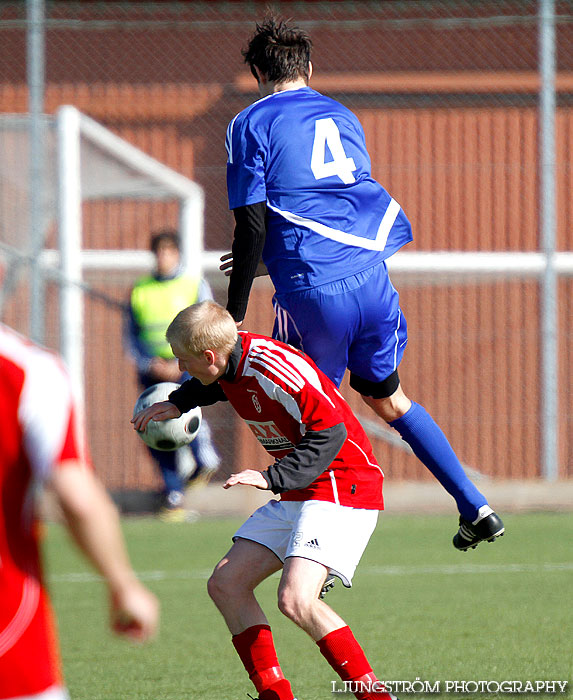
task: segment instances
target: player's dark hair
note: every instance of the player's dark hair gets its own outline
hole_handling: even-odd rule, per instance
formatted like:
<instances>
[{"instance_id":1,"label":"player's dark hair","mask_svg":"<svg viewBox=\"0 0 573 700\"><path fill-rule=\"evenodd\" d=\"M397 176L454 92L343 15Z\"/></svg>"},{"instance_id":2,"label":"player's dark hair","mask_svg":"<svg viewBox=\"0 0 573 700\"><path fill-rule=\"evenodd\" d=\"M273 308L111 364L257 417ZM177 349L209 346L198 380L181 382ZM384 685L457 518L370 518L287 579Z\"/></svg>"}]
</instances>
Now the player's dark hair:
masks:
<instances>
[{"instance_id":1,"label":"player's dark hair","mask_svg":"<svg viewBox=\"0 0 573 700\"><path fill-rule=\"evenodd\" d=\"M248 47L242 53L254 76L258 79L255 67L270 81L277 82L290 82L303 77L308 84L310 74L309 68L312 43L309 36L302 30L272 16L267 16L261 25L256 24L256 30L249 43Z\"/></svg>"},{"instance_id":2,"label":"player's dark hair","mask_svg":"<svg viewBox=\"0 0 573 700\"><path fill-rule=\"evenodd\" d=\"M150 249L155 254L160 246L167 244L172 246L179 250L180 250L180 242L178 233L176 230L166 229L152 235L150 243Z\"/></svg>"}]
</instances>

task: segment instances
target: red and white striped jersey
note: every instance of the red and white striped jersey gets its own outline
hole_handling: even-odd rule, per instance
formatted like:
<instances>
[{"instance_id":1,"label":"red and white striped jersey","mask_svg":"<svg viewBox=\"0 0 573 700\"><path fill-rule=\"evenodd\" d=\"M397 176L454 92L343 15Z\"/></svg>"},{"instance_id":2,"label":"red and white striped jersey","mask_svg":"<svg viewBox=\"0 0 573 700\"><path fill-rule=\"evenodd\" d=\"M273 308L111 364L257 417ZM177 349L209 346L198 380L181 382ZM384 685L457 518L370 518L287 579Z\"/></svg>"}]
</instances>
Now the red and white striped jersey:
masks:
<instances>
[{"instance_id":1,"label":"red and white striped jersey","mask_svg":"<svg viewBox=\"0 0 573 700\"><path fill-rule=\"evenodd\" d=\"M67 374L58 358L53 354L32 344L7 327L0 324L0 599L0 699L34 695L61 682L59 655L52 615L42 581L35 499L38 486L48 479L53 470L67 460L85 460L83 437L78 428L73 397Z\"/></svg>"},{"instance_id":2,"label":"red and white striped jersey","mask_svg":"<svg viewBox=\"0 0 573 700\"><path fill-rule=\"evenodd\" d=\"M306 488L290 490L281 494L281 499L295 501L317 499L357 508L383 509L383 473L374 456L371 445L362 427L335 386L306 355L282 342L248 332L240 332L242 354L234 378L221 378L218 383L230 402L268 452L278 459L286 455L300 442L306 431L320 431L344 422L347 432L346 440L331 465Z\"/></svg>"}]
</instances>

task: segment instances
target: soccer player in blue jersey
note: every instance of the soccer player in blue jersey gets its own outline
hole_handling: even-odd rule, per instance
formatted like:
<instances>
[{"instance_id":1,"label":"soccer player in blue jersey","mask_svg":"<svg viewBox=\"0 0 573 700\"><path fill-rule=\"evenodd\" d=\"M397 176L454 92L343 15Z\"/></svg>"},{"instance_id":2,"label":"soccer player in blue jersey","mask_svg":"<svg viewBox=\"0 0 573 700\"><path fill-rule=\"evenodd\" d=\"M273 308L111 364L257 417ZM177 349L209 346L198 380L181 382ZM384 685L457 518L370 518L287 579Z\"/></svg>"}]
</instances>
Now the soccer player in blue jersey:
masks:
<instances>
[{"instance_id":1,"label":"soccer player in blue jersey","mask_svg":"<svg viewBox=\"0 0 573 700\"><path fill-rule=\"evenodd\" d=\"M261 98L235 116L229 125L226 138L228 198L236 223L231 257L220 267L230 274L227 308L239 325L243 320L253 279L262 260L275 286L274 304L276 316L273 336L305 351L338 386L347 367L350 372L350 385L379 416L396 429L418 457L455 499L460 513L460 527L453 539L454 547L463 551L503 534L504 524L467 476L443 432L422 406L408 399L399 382L398 369L407 341L406 321L400 309L398 295L389 278L385 260L412 239L411 225L397 201L373 178L363 130L356 116L341 104L309 88L311 42L306 33L270 16L257 28L243 55L258 83Z\"/></svg>"}]
</instances>

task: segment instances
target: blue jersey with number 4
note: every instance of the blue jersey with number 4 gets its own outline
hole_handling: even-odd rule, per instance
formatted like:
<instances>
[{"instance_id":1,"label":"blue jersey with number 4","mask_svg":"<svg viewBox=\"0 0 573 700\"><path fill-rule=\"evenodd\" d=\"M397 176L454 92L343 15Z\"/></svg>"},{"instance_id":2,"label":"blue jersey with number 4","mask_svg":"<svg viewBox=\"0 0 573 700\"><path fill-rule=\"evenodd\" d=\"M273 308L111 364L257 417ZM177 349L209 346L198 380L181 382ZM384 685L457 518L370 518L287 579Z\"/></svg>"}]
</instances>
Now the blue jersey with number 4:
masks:
<instances>
[{"instance_id":1,"label":"blue jersey with number 4","mask_svg":"<svg viewBox=\"0 0 573 700\"><path fill-rule=\"evenodd\" d=\"M226 142L228 155L227 178L230 209L265 201L267 205L267 232L263 258L277 291L282 293L316 287L365 270L383 261L412 239L411 226L399 205L371 175L371 165L361 124L353 113L343 105L307 87L272 94L259 100L238 114L229 124Z\"/></svg>"}]
</instances>

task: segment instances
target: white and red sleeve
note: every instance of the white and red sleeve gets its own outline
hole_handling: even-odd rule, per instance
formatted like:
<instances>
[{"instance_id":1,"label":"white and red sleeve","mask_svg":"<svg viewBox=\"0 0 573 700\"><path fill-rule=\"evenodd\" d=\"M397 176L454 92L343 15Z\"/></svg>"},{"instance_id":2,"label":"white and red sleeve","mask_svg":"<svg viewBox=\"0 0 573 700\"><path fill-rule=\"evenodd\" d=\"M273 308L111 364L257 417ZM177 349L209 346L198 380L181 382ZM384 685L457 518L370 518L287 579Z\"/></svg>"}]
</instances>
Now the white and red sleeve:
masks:
<instances>
[{"instance_id":1,"label":"white and red sleeve","mask_svg":"<svg viewBox=\"0 0 573 700\"><path fill-rule=\"evenodd\" d=\"M256 375L259 383L269 397L279 402L291 417L301 425L303 434L307 430L319 431L340 423L341 419L332 400L324 390L318 373L307 360L285 346L268 339L252 338L243 375Z\"/></svg>"},{"instance_id":2,"label":"white and red sleeve","mask_svg":"<svg viewBox=\"0 0 573 700\"><path fill-rule=\"evenodd\" d=\"M27 368L26 377L19 408L19 415L23 431L24 447L36 476L43 480L47 478L53 468L69 460L83 463L87 461L84 436L78 410L68 375L60 361L47 353L43 359L39 356L34 363Z\"/></svg>"},{"instance_id":3,"label":"white and red sleeve","mask_svg":"<svg viewBox=\"0 0 573 700\"><path fill-rule=\"evenodd\" d=\"M69 460L88 462L82 425L68 374L63 364L56 355L27 341L13 331L3 329L0 341L0 354L23 372L23 383L19 398L17 412L22 435L22 444L35 478L45 481L54 466Z\"/></svg>"}]
</instances>

